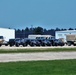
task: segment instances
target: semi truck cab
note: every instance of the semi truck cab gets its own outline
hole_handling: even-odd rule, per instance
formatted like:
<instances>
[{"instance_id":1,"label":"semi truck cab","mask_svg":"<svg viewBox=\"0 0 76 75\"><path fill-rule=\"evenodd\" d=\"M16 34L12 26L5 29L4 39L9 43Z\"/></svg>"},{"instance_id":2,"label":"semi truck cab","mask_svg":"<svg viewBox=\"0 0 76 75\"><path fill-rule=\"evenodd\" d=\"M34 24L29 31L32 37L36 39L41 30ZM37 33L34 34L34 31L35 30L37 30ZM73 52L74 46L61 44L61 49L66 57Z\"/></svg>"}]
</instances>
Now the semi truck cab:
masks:
<instances>
[{"instance_id":1,"label":"semi truck cab","mask_svg":"<svg viewBox=\"0 0 76 75\"><path fill-rule=\"evenodd\" d=\"M5 45L7 46L8 44L8 42L4 40L4 37L2 36L0 36L0 46Z\"/></svg>"}]
</instances>

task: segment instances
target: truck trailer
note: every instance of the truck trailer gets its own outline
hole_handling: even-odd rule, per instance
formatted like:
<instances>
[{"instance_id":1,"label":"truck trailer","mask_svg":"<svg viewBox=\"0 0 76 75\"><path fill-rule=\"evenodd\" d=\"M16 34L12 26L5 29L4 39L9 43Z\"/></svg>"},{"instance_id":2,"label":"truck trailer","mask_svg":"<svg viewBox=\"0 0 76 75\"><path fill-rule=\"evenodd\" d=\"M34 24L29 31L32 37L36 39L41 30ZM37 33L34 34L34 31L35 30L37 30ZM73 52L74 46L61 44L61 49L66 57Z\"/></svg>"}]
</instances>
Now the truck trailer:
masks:
<instances>
[{"instance_id":1,"label":"truck trailer","mask_svg":"<svg viewBox=\"0 0 76 75\"><path fill-rule=\"evenodd\" d=\"M15 37L15 30L13 29L4 28L0 28L0 46L3 45L8 45L9 38L10 39L14 39Z\"/></svg>"},{"instance_id":2,"label":"truck trailer","mask_svg":"<svg viewBox=\"0 0 76 75\"><path fill-rule=\"evenodd\" d=\"M69 46L73 45L76 46L76 35L66 35L67 45Z\"/></svg>"}]
</instances>

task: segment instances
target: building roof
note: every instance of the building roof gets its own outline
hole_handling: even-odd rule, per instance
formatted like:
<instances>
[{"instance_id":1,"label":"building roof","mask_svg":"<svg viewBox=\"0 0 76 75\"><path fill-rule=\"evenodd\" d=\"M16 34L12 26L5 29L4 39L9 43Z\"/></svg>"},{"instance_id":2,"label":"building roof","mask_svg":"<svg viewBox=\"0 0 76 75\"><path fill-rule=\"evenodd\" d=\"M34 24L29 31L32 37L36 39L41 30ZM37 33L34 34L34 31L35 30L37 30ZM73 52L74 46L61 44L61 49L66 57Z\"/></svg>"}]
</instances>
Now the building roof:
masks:
<instances>
[{"instance_id":1,"label":"building roof","mask_svg":"<svg viewBox=\"0 0 76 75\"><path fill-rule=\"evenodd\" d=\"M61 33L72 32L76 32L76 30L67 30L63 31L55 31Z\"/></svg>"},{"instance_id":2,"label":"building roof","mask_svg":"<svg viewBox=\"0 0 76 75\"><path fill-rule=\"evenodd\" d=\"M5 28L0 28L0 29L4 30L2 29L9 30L13 30L15 29Z\"/></svg>"}]
</instances>

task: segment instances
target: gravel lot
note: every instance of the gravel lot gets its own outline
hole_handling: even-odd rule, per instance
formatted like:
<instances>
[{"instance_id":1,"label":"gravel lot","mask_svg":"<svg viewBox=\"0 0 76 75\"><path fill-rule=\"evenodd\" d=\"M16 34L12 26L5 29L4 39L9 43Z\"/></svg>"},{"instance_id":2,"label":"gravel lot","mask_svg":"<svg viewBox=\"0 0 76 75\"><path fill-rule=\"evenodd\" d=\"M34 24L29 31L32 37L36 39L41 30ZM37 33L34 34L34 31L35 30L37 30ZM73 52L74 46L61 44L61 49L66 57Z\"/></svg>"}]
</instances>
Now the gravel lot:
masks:
<instances>
[{"instance_id":1,"label":"gravel lot","mask_svg":"<svg viewBox=\"0 0 76 75\"><path fill-rule=\"evenodd\" d=\"M16 53L4 54L0 54L0 62L10 62L23 61L32 61L45 60L57 60L70 59L76 59L76 52L39 52L41 53L37 52L39 53ZM49 48L76 48L76 46L66 46L60 47L62 46L54 47L50 46L52 47L28 47L30 46L26 47L13 47L5 46L1 46L0 49L11 49L9 50L14 49L37 49L35 48L39 49L43 48L41 49L46 48L44 49Z\"/></svg>"},{"instance_id":2,"label":"gravel lot","mask_svg":"<svg viewBox=\"0 0 76 75\"><path fill-rule=\"evenodd\" d=\"M13 46L13 47L8 46L4 46L4 45L0 47L0 49L37 49L35 48L39 49L43 48L41 49L52 48L76 48L76 46L49 46L41 47L43 46L37 47L29 47L31 46L23 47L22 46L18 47Z\"/></svg>"},{"instance_id":3,"label":"gravel lot","mask_svg":"<svg viewBox=\"0 0 76 75\"><path fill-rule=\"evenodd\" d=\"M10 62L23 61L32 61L45 60L56 60L69 59L76 59L76 52L41 52L39 53L18 53L4 54L0 54L0 62Z\"/></svg>"}]
</instances>

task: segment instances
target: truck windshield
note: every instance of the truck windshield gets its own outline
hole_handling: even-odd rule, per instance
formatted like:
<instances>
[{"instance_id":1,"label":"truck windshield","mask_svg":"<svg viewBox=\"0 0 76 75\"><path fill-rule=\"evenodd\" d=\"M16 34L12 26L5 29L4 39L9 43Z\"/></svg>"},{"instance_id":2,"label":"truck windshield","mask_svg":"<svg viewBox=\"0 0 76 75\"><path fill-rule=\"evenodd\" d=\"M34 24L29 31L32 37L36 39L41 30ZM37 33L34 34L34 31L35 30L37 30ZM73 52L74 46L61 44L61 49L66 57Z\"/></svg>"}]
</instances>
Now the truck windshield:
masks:
<instances>
[{"instance_id":1,"label":"truck windshield","mask_svg":"<svg viewBox=\"0 0 76 75\"><path fill-rule=\"evenodd\" d=\"M0 39L3 39L3 36L0 36Z\"/></svg>"}]
</instances>

